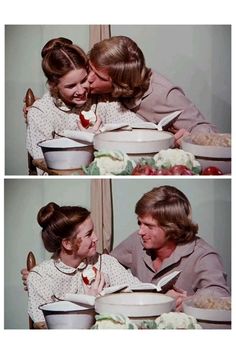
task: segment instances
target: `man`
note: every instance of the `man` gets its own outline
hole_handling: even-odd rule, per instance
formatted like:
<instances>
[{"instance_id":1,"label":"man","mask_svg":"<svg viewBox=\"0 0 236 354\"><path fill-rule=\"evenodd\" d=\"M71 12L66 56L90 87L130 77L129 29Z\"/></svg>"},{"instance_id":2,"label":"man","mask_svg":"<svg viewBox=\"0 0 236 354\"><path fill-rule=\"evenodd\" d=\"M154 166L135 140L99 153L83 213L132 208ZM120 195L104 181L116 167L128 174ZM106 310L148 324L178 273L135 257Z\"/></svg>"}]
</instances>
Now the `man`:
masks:
<instances>
[{"instance_id":1,"label":"man","mask_svg":"<svg viewBox=\"0 0 236 354\"><path fill-rule=\"evenodd\" d=\"M176 298L180 308L184 298L195 295L219 296L229 296L229 289L226 283L226 278L221 260L215 249L198 236L197 237L198 226L193 223L191 216L191 206L187 198L181 191L174 187L170 186L163 186L153 189L143 195L136 205L135 211L138 217L139 231L134 233L118 245L111 253L123 265L131 270L131 272L143 282L150 282L156 284L164 276L174 271L181 271L173 289L168 293Z\"/></svg>"},{"instance_id":2,"label":"man","mask_svg":"<svg viewBox=\"0 0 236 354\"><path fill-rule=\"evenodd\" d=\"M124 36L115 36L95 44L89 53L90 67L90 73L88 77L91 95L96 94L103 95L110 94L113 99L117 99L121 101L125 107L133 111L137 114L144 120L158 123L162 118L171 113L177 111L182 111L179 115L176 120L169 128L172 132L176 134L176 140L187 134L194 132L216 132L217 128L205 120L203 116L197 108L185 95L182 89L173 84L163 76L146 67L144 55L141 50L133 40Z\"/></svg>"}]
</instances>

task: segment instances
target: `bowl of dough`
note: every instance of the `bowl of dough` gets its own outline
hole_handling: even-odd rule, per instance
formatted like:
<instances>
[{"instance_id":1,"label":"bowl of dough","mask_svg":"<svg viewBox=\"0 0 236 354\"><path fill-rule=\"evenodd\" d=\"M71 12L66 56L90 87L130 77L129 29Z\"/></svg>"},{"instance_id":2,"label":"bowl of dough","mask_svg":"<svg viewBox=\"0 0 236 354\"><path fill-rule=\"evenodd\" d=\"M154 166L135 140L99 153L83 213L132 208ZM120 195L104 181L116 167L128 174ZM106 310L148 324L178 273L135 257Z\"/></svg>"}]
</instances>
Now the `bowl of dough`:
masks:
<instances>
[{"instance_id":1,"label":"bowl of dough","mask_svg":"<svg viewBox=\"0 0 236 354\"><path fill-rule=\"evenodd\" d=\"M95 315L94 306L85 305L81 305L68 301L56 301L58 302L49 303L39 306L39 309L43 311L43 312L48 329L89 329L94 323L95 319Z\"/></svg>"},{"instance_id":2,"label":"bowl of dough","mask_svg":"<svg viewBox=\"0 0 236 354\"><path fill-rule=\"evenodd\" d=\"M77 141L64 137L60 138L45 140L37 144L41 147L41 148L48 168L58 170L69 170L78 169L83 166L87 166L93 159L93 144L89 142Z\"/></svg>"},{"instance_id":3,"label":"bowl of dough","mask_svg":"<svg viewBox=\"0 0 236 354\"><path fill-rule=\"evenodd\" d=\"M214 166L221 170L225 174L231 174L231 135L224 133L196 133L189 136L183 137L181 144L181 148L185 151L192 153L199 162L201 166L202 170L210 166Z\"/></svg>"}]
</instances>

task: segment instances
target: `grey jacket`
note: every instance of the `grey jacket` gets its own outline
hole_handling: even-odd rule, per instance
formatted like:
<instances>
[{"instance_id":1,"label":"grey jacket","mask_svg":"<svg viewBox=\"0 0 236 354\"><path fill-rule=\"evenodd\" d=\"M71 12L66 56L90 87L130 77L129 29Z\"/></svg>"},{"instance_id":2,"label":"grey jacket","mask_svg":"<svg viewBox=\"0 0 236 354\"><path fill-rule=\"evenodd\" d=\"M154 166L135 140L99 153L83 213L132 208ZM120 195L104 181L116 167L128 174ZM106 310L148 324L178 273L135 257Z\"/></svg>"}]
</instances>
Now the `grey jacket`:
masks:
<instances>
[{"instance_id":1,"label":"grey jacket","mask_svg":"<svg viewBox=\"0 0 236 354\"><path fill-rule=\"evenodd\" d=\"M143 282L150 282L156 284L164 276L176 270L180 270L181 272L175 284L176 287L187 291L187 295L190 296L200 291L209 291L215 295L224 296L229 296L229 289L226 282L226 274L224 273L222 261L215 249L202 239L198 237L192 242L182 245L177 245L171 256L165 259L158 271L154 270L150 253L144 249L139 234L135 232L117 246L111 253L123 265L131 270L131 272Z\"/></svg>"},{"instance_id":2,"label":"grey jacket","mask_svg":"<svg viewBox=\"0 0 236 354\"><path fill-rule=\"evenodd\" d=\"M158 123L162 118L171 113L178 110L183 110L174 123L173 127L178 130L183 128L191 132L217 132L217 128L213 125L209 123L193 103L185 95L182 89L173 84L163 76L153 71L152 74L149 87L141 99L137 100L133 99L125 99L121 102L129 109L132 110L142 118L147 121Z\"/></svg>"}]
</instances>

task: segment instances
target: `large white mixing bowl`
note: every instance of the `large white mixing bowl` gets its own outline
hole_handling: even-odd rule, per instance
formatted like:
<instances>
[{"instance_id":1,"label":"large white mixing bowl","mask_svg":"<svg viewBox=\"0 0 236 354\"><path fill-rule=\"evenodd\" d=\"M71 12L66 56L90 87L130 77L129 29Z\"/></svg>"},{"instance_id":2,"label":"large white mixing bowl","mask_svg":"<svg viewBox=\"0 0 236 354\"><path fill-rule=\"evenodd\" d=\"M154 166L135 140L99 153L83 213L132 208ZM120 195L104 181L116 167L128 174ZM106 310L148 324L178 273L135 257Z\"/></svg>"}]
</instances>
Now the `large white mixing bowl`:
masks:
<instances>
[{"instance_id":1,"label":"large white mixing bowl","mask_svg":"<svg viewBox=\"0 0 236 354\"><path fill-rule=\"evenodd\" d=\"M175 303L174 299L168 296L162 294L150 292L135 292L131 293L119 293L107 295L100 297L96 298L95 305L95 311L100 314L104 313L109 314L121 314L129 317L132 321L136 322L142 320L155 318L163 313L172 311L175 307Z\"/></svg>"},{"instance_id":2,"label":"large white mixing bowl","mask_svg":"<svg viewBox=\"0 0 236 354\"><path fill-rule=\"evenodd\" d=\"M163 149L168 149L173 145L174 141L174 135L168 132L148 129L134 129L131 131L120 130L118 131L106 132L95 135L94 142L94 147L96 150L117 151L121 151L128 154L132 159L139 158L143 156L151 156Z\"/></svg>"}]
</instances>

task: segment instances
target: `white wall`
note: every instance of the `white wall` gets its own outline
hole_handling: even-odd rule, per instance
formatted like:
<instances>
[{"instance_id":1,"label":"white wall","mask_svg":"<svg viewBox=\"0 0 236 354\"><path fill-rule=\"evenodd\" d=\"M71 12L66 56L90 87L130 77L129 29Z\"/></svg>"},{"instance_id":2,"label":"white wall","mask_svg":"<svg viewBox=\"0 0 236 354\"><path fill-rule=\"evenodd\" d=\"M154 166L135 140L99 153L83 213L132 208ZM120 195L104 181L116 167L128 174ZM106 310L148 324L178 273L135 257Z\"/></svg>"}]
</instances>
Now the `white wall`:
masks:
<instances>
[{"instance_id":1,"label":"white wall","mask_svg":"<svg viewBox=\"0 0 236 354\"><path fill-rule=\"evenodd\" d=\"M202 25L111 25L112 35L127 35L134 39L144 52L148 65L166 76L174 83L182 87L186 93L199 108L208 120L216 124L222 132L231 132L231 27L221 25L217 26L213 25L208 26ZM9 25L5 27L5 80L6 102L5 117L6 121L5 138L5 154L6 158L5 167L6 175L23 175L27 174L25 142L25 127L22 116L22 101L28 87L32 88L37 96L41 96L46 88L45 79L41 70L41 63L40 52L44 44L50 39L59 36L69 37L86 51L88 51L89 25L72 26L62 25Z\"/></svg>"},{"instance_id":2,"label":"white wall","mask_svg":"<svg viewBox=\"0 0 236 354\"><path fill-rule=\"evenodd\" d=\"M35 253L36 258L39 263L50 256L44 250L40 235L40 228L37 224L36 217L38 210L49 201L54 201L61 205L80 205L90 208L90 179L53 179L49 178L33 179L11 179L5 180L5 221L4 244L4 259L5 315L5 328L28 328L27 305L27 293L23 291L20 271L25 265L27 253L31 250ZM112 180L114 219L114 245L116 245L137 228L136 217L134 213L134 205L142 195L154 187L164 184L171 184L182 190L188 197L192 205L194 221L199 224L200 234L203 238L217 248L222 257L230 282L231 274L231 180L193 179L162 179L156 178L136 179L119 178Z\"/></svg>"}]
</instances>

